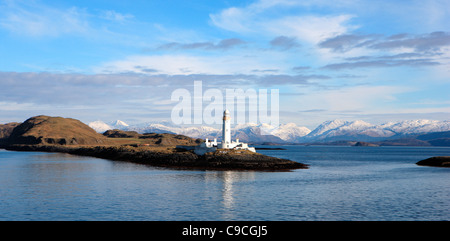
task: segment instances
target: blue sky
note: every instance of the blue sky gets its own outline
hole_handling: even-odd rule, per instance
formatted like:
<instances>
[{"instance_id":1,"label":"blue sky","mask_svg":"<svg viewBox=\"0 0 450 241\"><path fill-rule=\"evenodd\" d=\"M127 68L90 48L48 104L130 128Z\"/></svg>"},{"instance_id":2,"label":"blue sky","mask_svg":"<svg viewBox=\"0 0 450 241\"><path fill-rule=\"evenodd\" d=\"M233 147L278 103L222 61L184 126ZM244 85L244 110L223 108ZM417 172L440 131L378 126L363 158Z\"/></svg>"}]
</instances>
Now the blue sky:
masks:
<instances>
[{"instance_id":1,"label":"blue sky","mask_svg":"<svg viewBox=\"0 0 450 241\"><path fill-rule=\"evenodd\" d=\"M177 88L192 89L193 80L203 80L203 88L229 88L280 89L280 119L281 123L292 122L312 128L324 121L334 119L355 120L360 119L375 124L384 122L417 119L450 120L450 2L445 0L373 1L352 0L332 1L319 0L191 1L168 0L164 1L118 1L80 0L76 1L12 0L0 0L0 122L21 121L33 115L44 114L77 118L85 122L98 120L111 121L117 119L132 123L155 120L170 119L171 110L176 103L170 101L171 92Z\"/></svg>"}]
</instances>

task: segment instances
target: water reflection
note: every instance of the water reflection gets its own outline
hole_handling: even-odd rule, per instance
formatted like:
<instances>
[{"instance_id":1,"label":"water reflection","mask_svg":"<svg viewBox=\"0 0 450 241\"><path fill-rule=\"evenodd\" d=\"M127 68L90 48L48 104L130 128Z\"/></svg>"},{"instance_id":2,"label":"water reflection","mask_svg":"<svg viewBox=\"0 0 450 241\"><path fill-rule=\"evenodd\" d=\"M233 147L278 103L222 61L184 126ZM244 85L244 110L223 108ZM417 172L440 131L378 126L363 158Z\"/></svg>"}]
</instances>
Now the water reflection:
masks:
<instances>
[{"instance_id":1,"label":"water reflection","mask_svg":"<svg viewBox=\"0 0 450 241\"><path fill-rule=\"evenodd\" d=\"M32 162L28 163L25 177L33 180L22 180L26 183L30 183L30 190L40 197L59 199L74 199L79 198L93 202L97 200L110 201L102 199L107 196L114 197L112 203L120 206L121 198L124 194L137 205L143 200L152 203L153 208L145 204L141 204L147 208L155 211L154 207L161 204L166 213L171 213L169 206L173 206L175 211L181 207L191 205L191 211L201 215L202 210L197 209L196 203L202 203L202 209L215 213L217 219L230 220L237 220L240 214L239 209L247 194L245 190L253 185L245 185L249 182L253 183L256 178L256 173L251 171L211 171L191 170L183 171L167 168L160 168L135 163L114 161L88 157L81 157L67 154L53 153L33 155ZM164 202L159 201L161 196L166 198Z\"/></svg>"},{"instance_id":2,"label":"water reflection","mask_svg":"<svg viewBox=\"0 0 450 241\"><path fill-rule=\"evenodd\" d=\"M420 167L414 164L419 159L429 156L445 155L449 153L450 148L414 148L392 147L388 148L288 147L292 159L310 161L312 168L285 173L273 172L182 170L159 168L138 164L62 154L0 151L0 220L244 220L432 220L449 220L449 183L442 181L448 179L449 169ZM340 158L333 160L332 155Z\"/></svg>"},{"instance_id":3,"label":"water reflection","mask_svg":"<svg viewBox=\"0 0 450 241\"><path fill-rule=\"evenodd\" d=\"M234 201L233 192L233 188L234 176L232 172L225 172L223 178L224 176L223 183L223 193L222 198L223 196L223 202L225 209L229 209L233 208Z\"/></svg>"},{"instance_id":4,"label":"water reflection","mask_svg":"<svg viewBox=\"0 0 450 241\"><path fill-rule=\"evenodd\" d=\"M236 206L236 197L237 197L235 185L239 183L251 181L255 181L255 172L235 171L222 171L220 172L207 172L205 175L205 179L208 183L208 181L220 181L222 185L221 186L221 194L222 199L221 201L223 212L223 216L225 220L232 220L236 218L234 214Z\"/></svg>"}]
</instances>

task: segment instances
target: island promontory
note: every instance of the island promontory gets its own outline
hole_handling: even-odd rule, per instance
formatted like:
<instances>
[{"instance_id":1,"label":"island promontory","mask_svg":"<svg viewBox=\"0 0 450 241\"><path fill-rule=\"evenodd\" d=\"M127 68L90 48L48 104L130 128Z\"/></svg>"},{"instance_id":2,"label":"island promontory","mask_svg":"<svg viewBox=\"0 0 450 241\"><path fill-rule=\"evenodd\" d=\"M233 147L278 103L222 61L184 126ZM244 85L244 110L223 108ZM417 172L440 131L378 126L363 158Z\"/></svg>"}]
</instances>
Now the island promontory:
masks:
<instances>
[{"instance_id":1,"label":"island promontory","mask_svg":"<svg viewBox=\"0 0 450 241\"><path fill-rule=\"evenodd\" d=\"M176 147L180 145L187 146L197 146L204 140L191 138L183 135L150 133L142 134L118 130L109 130L102 134L98 133L87 125L76 119L41 115L27 119L22 124L17 123L0 125L0 130L3 134L0 139L0 148L19 151L31 151L58 152L95 157L113 160L134 162L156 166L178 168L228 170L286 170L308 168L305 164L290 160L273 157L244 150L229 150L221 149L202 155L196 154L191 150Z\"/></svg>"}]
</instances>

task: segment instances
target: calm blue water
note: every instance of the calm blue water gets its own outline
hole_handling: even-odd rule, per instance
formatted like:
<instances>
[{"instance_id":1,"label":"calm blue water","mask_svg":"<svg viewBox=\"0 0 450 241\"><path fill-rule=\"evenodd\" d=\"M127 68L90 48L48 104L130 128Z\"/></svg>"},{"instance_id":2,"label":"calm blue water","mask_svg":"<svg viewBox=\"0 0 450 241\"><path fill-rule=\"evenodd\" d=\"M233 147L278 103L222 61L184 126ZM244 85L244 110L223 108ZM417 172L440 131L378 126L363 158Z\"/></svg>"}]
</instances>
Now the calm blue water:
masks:
<instances>
[{"instance_id":1,"label":"calm blue water","mask_svg":"<svg viewBox=\"0 0 450 241\"><path fill-rule=\"evenodd\" d=\"M16 152L0 150L0 220L276 220L450 220L450 168L421 167L414 164L418 161L432 156L450 155L450 148L420 147L355 147L285 146L286 150L262 150L258 152L298 161L310 165L310 169L287 172L190 171L155 168L150 166L56 153Z\"/></svg>"}]
</instances>

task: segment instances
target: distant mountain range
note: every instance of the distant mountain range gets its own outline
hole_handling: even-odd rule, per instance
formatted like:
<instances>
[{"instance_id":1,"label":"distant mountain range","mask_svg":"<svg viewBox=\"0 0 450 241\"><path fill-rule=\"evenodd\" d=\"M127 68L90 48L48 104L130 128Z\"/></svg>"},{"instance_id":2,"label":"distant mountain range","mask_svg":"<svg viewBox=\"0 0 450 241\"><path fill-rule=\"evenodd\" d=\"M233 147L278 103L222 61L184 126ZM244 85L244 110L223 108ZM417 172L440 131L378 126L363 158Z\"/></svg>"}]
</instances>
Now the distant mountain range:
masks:
<instances>
[{"instance_id":1,"label":"distant mountain range","mask_svg":"<svg viewBox=\"0 0 450 241\"><path fill-rule=\"evenodd\" d=\"M423 145L433 145L433 143L445 143L450 142L450 121L422 120L413 120L398 122L390 122L379 125L371 124L361 120L354 121L332 120L323 123L313 130L299 126L293 123L283 124L276 128L266 124L246 124L236 125L232 130L232 135L233 139L237 138L244 142L255 143L290 144L309 143L324 143L348 141L357 142L377 142L378 144L388 141L385 143L398 143L394 140L401 140L402 143L413 143ZM194 138L214 138L221 139L221 129L205 126L184 127L176 126L169 122L154 122L135 125L129 125L121 120L110 123L106 123L102 121L89 122L89 126L98 132L102 133L110 129L117 129L131 131L135 131L139 133L165 133L185 135Z\"/></svg>"}]
</instances>

